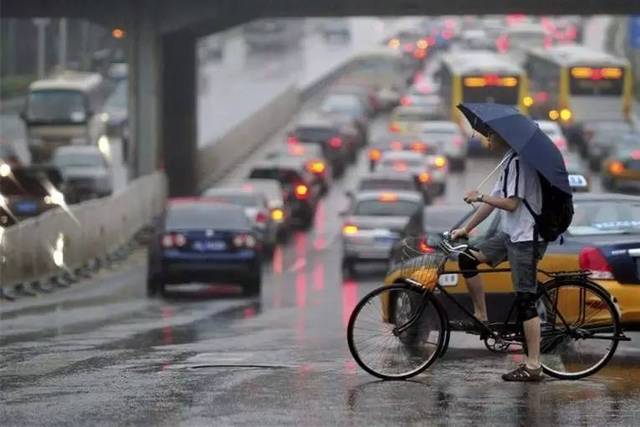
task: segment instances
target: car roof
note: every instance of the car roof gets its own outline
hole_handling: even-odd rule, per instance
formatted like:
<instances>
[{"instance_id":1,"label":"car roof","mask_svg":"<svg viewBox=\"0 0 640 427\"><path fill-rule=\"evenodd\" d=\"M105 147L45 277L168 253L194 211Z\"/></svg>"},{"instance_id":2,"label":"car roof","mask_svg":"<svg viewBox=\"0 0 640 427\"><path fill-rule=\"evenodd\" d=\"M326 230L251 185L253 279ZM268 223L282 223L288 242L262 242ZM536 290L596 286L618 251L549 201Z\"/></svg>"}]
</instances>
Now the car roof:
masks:
<instances>
[{"instance_id":1,"label":"car roof","mask_svg":"<svg viewBox=\"0 0 640 427\"><path fill-rule=\"evenodd\" d=\"M101 151L97 147L92 145L88 146L78 145L67 145L59 147L55 150L54 155L61 154L93 154L102 155Z\"/></svg>"},{"instance_id":2,"label":"car roof","mask_svg":"<svg viewBox=\"0 0 640 427\"><path fill-rule=\"evenodd\" d=\"M378 171L369 173L361 176L360 181L379 179L408 181L413 182L415 181L412 175L404 173L390 171L386 171Z\"/></svg>"},{"instance_id":3,"label":"car roof","mask_svg":"<svg viewBox=\"0 0 640 427\"><path fill-rule=\"evenodd\" d=\"M334 122L328 115L317 112L313 112L311 113L306 113L300 116L296 122L293 127L294 130L300 127L320 127L335 128L336 126Z\"/></svg>"},{"instance_id":4,"label":"car roof","mask_svg":"<svg viewBox=\"0 0 640 427\"><path fill-rule=\"evenodd\" d=\"M303 170L305 161L298 157L283 157L279 158L258 161L253 167L252 170L259 169L291 169L299 171Z\"/></svg>"},{"instance_id":5,"label":"car roof","mask_svg":"<svg viewBox=\"0 0 640 427\"><path fill-rule=\"evenodd\" d=\"M397 195L398 200L409 201L413 201L422 203L423 199L422 195L416 191L399 191L377 190L370 190L366 191L361 191L355 195L355 201L358 202L358 201L375 200L379 199L382 195L392 193Z\"/></svg>"},{"instance_id":6,"label":"car roof","mask_svg":"<svg viewBox=\"0 0 640 427\"><path fill-rule=\"evenodd\" d=\"M249 178L240 183L240 185L248 184L253 185L257 187L264 188L272 187L275 189L281 190L282 186L280 182L274 179L254 178Z\"/></svg>"},{"instance_id":7,"label":"car roof","mask_svg":"<svg viewBox=\"0 0 640 427\"><path fill-rule=\"evenodd\" d=\"M423 131L427 131L435 129L452 130L459 131L459 127L455 122L442 120L431 120L429 121L425 121L421 127Z\"/></svg>"},{"instance_id":8,"label":"car roof","mask_svg":"<svg viewBox=\"0 0 640 427\"><path fill-rule=\"evenodd\" d=\"M399 159L416 159L423 160L424 156L423 154L418 153L411 151L387 151L382 154L382 158Z\"/></svg>"},{"instance_id":9,"label":"car roof","mask_svg":"<svg viewBox=\"0 0 640 427\"><path fill-rule=\"evenodd\" d=\"M595 49L582 45L560 45L543 50L537 49L533 51L536 55L547 58L557 63L565 66L584 65L586 64L591 65L611 65L623 67L628 65L628 61L621 57L612 55L601 50Z\"/></svg>"},{"instance_id":10,"label":"car roof","mask_svg":"<svg viewBox=\"0 0 640 427\"><path fill-rule=\"evenodd\" d=\"M596 201L600 202L623 201L640 202L640 196L617 193L596 193L586 192L584 193L574 194L572 198L576 201Z\"/></svg>"},{"instance_id":11,"label":"car roof","mask_svg":"<svg viewBox=\"0 0 640 427\"><path fill-rule=\"evenodd\" d=\"M50 78L34 81L29 87L31 91L46 90L71 90L86 91L101 84L103 80L102 76L97 73L91 73L66 70Z\"/></svg>"},{"instance_id":12,"label":"car roof","mask_svg":"<svg viewBox=\"0 0 640 427\"><path fill-rule=\"evenodd\" d=\"M418 106L398 106L398 107L393 108L392 115L406 113L426 113L430 112L430 110L424 107Z\"/></svg>"}]
</instances>

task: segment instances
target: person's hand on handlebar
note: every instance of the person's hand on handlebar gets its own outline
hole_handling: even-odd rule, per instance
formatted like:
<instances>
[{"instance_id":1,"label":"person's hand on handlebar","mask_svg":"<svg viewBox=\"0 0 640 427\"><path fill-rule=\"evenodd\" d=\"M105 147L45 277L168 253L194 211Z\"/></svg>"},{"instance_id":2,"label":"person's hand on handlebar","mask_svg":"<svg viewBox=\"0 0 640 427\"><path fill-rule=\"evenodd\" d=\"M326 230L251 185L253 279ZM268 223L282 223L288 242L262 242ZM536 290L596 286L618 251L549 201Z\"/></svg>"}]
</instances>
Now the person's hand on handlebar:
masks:
<instances>
[{"instance_id":1,"label":"person's hand on handlebar","mask_svg":"<svg viewBox=\"0 0 640 427\"><path fill-rule=\"evenodd\" d=\"M468 237L468 231L463 227L464 228L460 228L452 230L450 234L452 240L456 240L466 238Z\"/></svg>"}]
</instances>

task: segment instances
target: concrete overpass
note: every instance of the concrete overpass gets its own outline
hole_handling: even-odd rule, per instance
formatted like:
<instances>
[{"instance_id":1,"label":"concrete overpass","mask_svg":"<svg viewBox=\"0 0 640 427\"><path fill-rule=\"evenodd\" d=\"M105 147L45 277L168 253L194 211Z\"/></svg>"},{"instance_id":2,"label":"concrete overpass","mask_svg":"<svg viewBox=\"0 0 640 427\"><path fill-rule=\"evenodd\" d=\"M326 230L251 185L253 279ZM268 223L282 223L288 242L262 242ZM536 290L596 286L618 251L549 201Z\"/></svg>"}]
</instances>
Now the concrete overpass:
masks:
<instances>
[{"instance_id":1,"label":"concrete overpass","mask_svg":"<svg viewBox=\"0 0 640 427\"><path fill-rule=\"evenodd\" d=\"M299 0L95 0L4 0L0 2L0 17L31 18L40 16L85 18L110 27L120 27L126 30L129 49L130 73L130 112L136 174L141 175L153 172L163 163L169 177L171 195L191 194L197 186L196 163L197 150L196 135L196 38L261 17L312 16L331 16L481 14L525 13L530 14L628 14L640 11L639 0L560 0L543 2L515 0L451 0L447 1L417 0L329 0L321 1Z\"/></svg>"}]
</instances>

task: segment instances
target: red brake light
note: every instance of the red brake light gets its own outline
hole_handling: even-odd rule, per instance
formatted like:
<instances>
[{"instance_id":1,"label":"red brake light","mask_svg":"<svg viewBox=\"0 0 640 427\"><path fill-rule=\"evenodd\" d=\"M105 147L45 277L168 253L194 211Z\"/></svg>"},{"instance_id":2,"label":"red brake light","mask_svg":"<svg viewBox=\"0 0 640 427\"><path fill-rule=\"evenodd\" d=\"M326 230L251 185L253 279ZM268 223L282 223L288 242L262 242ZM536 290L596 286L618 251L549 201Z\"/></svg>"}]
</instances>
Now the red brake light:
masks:
<instances>
[{"instance_id":1,"label":"red brake light","mask_svg":"<svg viewBox=\"0 0 640 427\"><path fill-rule=\"evenodd\" d=\"M427 150L427 145L420 141L416 141L411 144L411 150L418 153L425 153Z\"/></svg>"},{"instance_id":2,"label":"red brake light","mask_svg":"<svg viewBox=\"0 0 640 427\"><path fill-rule=\"evenodd\" d=\"M393 165L393 169L400 172L403 172L407 170L407 166L405 162L400 161L396 161Z\"/></svg>"},{"instance_id":3,"label":"red brake light","mask_svg":"<svg viewBox=\"0 0 640 427\"><path fill-rule=\"evenodd\" d=\"M341 138L339 137L334 137L329 140L329 144L332 148L336 149L341 147L343 142Z\"/></svg>"},{"instance_id":4,"label":"red brake light","mask_svg":"<svg viewBox=\"0 0 640 427\"><path fill-rule=\"evenodd\" d=\"M256 214L256 222L261 223L266 223L267 219L267 215L264 212L260 211Z\"/></svg>"},{"instance_id":5,"label":"red brake light","mask_svg":"<svg viewBox=\"0 0 640 427\"><path fill-rule=\"evenodd\" d=\"M581 269L591 271L591 277L595 279L613 279L613 275L611 271L611 268L602 252L597 248L589 246L585 246L579 253L579 264Z\"/></svg>"},{"instance_id":6,"label":"red brake light","mask_svg":"<svg viewBox=\"0 0 640 427\"><path fill-rule=\"evenodd\" d=\"M323 174L326 168L324 162L317 160L315 161L310 161L307 165L307 169L311 172L315 174Z\"/></svg>"},{"instance_id":7,"label":"red brake light","mask_svg":"<svg viewBox=\"0 0 640 427\"><path fill-rule=\"evenodd\" d=\"M406 106L410 106L412 103L411 98L408 96L403 96L400 101L401 105Z\"/></svg>"},{"instance_id":8,"label":"red brake light","mask_svg":"<svg viewBox=\"0 0 640 427\"><path fill-rule=\"evenodd\" d=\"M631 158L634 160L640 160L640 149L638 149L631 152Z\"/></svg>"},{"instance_id":9,"label":"red brake light","mask_svg":"<svg viewBox=\"0 0 640 427\"><path fill-rule=\"evenodd\" d=\"M186 237L182 233L177 233L171 232L173 233L168 233L163 235L161 239L161 245L165 248L182 247L186 245L187 241Z\"/></svg>"},{"instance_id":10,"label":"red brake light","mask_svg":"<svg viewBox=\"0 0 640 427\"><path fill-rule=\"evenodd\" d=\"M392 141L390 144L390 146L391 150L398 151L404 150L403 149L403 144L399 141Z\"/></svg>"},{"instance_id":11,"label":"red brake light","mask_svg":"<svg viewBox=\"0 0 640 427\"><path fill-rule=\"evenodd\" d=\"M297 184L295 188L294 193L296 198L302 200L302 199L306 199L308 196L309 190L307 186L303 184Z\"/></svg>"},{"instance_id":12,"label":"red brake light","mask_svg":"<svg viewBox=\"0 0 640 427\"><path fill-rule=\"evenodd\" d=\"M291 136L288 136L287 141L288 144L295 144L299 143L299 141L297 137L293 135L289 135Z\"/></svg>"},{"instance_id":13,"label":"red brake light","mask_svg":"<svg viewBox=\"0 0 640 427\"><path fill-rule=\"evenodd\" d=\"M424 184L428 183L431 179L431 177L429 173L427 172L422 172L418 177L419 182L423 184Z\"/></svg>"},{"instance_id":14,"label":"red brake light","mask_svg":"<svg viewBox=\"0 0 640 427\"><path fill-rule=\"evenodd\" d=\"M400 127L398 123L394 122L391 122L389 125L389 131L392 132L398 132L400 131Z\"/></svg>"}]
</instances>

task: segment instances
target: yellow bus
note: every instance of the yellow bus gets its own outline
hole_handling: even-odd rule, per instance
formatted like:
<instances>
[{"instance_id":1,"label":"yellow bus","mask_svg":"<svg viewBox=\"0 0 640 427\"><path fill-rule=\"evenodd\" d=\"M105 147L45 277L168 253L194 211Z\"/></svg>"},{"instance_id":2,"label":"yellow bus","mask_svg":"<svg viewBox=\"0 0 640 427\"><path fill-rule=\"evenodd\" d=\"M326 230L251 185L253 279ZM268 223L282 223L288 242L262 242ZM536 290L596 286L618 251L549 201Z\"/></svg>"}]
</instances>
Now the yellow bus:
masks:
<instances>
[{"instance_id":1,"label":"yellow bus","mask_svg":"<svg viewBox=\"0 0 640 427\"><path fill-rule=\"evenodd\" d=\"M530 82L530 96L528 100L531 113L535 118L557 120L565 126L595 120L629 120L632 106L632 75L629 63L626 59L580 45L563 45L543 50L534 49L528 52L525 66Z\"/></svg>"},{"instance_id":2,"label":"yellow bus","mask_svg":"<svg viewBox=\"0 0 640 427\"><path fill-rule=\"evenodd\" d=\"M467 122L456 107L461 102L490 102L511 105L526 113L525 99L528 95L527 90L528 83L526 75L523 69L511 60L508 56L489 51L457 51L443 57L442 66L438 73L441 85L441 94L445 109L450 116L452 121L459 123L468 136L473 135Z\"/></svg>"}]
</instances>

